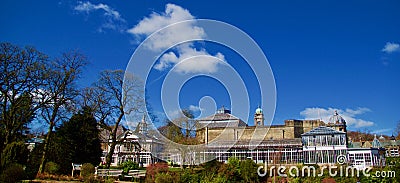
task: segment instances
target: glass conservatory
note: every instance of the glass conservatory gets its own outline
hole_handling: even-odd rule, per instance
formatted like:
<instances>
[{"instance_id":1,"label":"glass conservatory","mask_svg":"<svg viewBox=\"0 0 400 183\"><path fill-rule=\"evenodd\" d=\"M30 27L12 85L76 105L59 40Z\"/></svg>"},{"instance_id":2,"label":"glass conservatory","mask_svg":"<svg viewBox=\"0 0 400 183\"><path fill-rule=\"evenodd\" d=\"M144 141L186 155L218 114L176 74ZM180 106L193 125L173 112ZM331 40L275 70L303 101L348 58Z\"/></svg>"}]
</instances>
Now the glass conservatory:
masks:
<instances>
[{"instance_id":1,"label":"glass conservatory","mask_svg":"<svg viewBox=\"0 0 400 183\"><path fill-rule=\"evenodd\" d=\"M337 156L342 155L346 156L347 150L346 133L341 131L336 130L330 127L321 126L303 134L302 135L303 152L304 160L304 164L335 164L336 162Z\"/></svg>"}]
</instances>

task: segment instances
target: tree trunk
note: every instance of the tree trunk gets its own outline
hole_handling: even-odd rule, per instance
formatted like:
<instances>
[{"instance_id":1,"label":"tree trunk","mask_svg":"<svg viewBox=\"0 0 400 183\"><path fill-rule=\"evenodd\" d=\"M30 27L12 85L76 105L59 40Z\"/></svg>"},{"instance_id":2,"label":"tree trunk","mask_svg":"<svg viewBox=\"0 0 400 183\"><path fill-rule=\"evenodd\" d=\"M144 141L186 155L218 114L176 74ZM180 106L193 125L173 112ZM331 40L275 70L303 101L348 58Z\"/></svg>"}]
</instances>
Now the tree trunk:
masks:
<instances>
[{"instance_id":1,"label":"tree trunk","mask_svg":"<svg viewBox=\"0 0 400 183\"><path fill-rule=\"evenodd\" d=\"M183 149L179 152L181 152L181 163L180 168L183 169L184 167L185 160L186 156L185 151Z\"/></svg>"},{"instance_id":2,"label":"tree trunk","mask_svg":"<svg viewBox=\"0 0 400 183\"><path fill-rule=\"evenodd\" d=\"M43 152L40 166L38 171L37 174L42 174L44 171L45 166L47 159L47 154L49 149L51 137L53 126L54 128L54 122L50 122L48 133L45 140L44 148Z\"/></svg>"},{"instance_id":3,"label":"tree trunk","mask_svg":"<svg viewBox=\"0 0 400 183\"><path fill-rule=\"evenodd\" d=\"M121 121L123 116L124 116L124 113L122 109L121 108L121 112L116 122L115 127L112 132L112 140L109 152L107 155L106 160L106 166L107 170L109 168L111 164L111 160L115 150L115 147L117 143L116 137L120 121Z\"/></svg>"},{"instance_id":4,"label":"tree trunk","mask_svg":"<svg viewBox=\"0 0 400 183\"><path fill-rule=\"evenodd\" d=\"M111 164L112 157L114 153L116 144L116 133L118 128L117 124L114 129L113 131L112 129L112 140L110 148L106 158L106 167L108 170Z\"/></svg>"}]
</instances>

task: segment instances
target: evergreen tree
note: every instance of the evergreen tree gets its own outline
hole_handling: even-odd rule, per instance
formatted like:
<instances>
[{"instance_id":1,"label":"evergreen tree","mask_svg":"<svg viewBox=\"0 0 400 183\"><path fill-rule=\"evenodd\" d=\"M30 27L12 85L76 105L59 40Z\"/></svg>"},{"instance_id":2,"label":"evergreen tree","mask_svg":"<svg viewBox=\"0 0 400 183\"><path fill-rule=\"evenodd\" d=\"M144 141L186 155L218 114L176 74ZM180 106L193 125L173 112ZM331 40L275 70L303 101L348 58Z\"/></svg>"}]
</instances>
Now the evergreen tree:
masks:
<instances>
[{"instance_id":1,"label":"evergreen tree","mask_svg":"<svg viewBox=\"0 0 400 183\"><path fill-rule=\"evenodd\" d=\"M29 152L24 142L25 138L25 132L28 130L27 125L34 119L34 115L29 112L32 108L32 100L29 95L29 94L25 93L16 99L17 105L10 105L10 109L5 112L5 114L2 114L0 118L0 158L0 172L6 168L13 163L18 163L24 166ZM11 124L6 122L5 121L3 116L12 116L14 123ZM8 137L10 137L7 143L4 144L7 139L4 135L9 133ZM11 134L8 132L13 132Z\"/></svg>"},{"instance_id":2,"label":"evergreen tree","mask_svg":"<svg viewBox=\"0 0 400 183\"><path fill-rule=\"evenodd\" d=\"M56 134L56 141L52 148L53 148L53 152L57 155L53 161L57 162L60 166L60 173L70 174L72 168L71 163L90 163L96 165L100 163L100 158L102 153L99 136L99 130L97 127L97 122L93 115L88 107L84 107L83 110L78 113L73 115L70 120L64 123L57 129Z\"/></svg>"}]
</instances>

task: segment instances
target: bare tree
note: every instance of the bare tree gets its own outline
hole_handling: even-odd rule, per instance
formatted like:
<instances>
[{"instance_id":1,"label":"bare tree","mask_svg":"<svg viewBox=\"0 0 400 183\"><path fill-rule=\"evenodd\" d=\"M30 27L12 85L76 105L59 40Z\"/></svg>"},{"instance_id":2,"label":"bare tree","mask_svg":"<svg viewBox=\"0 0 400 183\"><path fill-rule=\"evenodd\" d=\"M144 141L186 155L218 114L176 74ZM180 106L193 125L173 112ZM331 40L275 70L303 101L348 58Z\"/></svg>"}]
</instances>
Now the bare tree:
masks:
<instances>
[{"instance_id":1,"label":"bare tree","mask_svg":"<svg viewBox=\"0 0 400 183\"><path fill-rule=\"evenodd\" d=\"M82 71L83 67L87 64L86 59L83 55L75 51L72 52L64 53L61 58L57 59L49 64L45 72L46 73L45 86L42 88L38 89L37 99L49 101L40 109L42 119L48 124L48 132L45 140L44 149L42 156L41 163L39 168L38 173L42 173L44 171L44 167L47 160L48 153L53 131L53 129L59 121L66 117L69 108L72 104L74 99L79 93L79 91L76 86L75 83L80 76Z\"/></svg>"},{"instance_id":2,"label":"bare tree","mask_svg":"<svg viewBox=\"0 0 400 183\"><path fill-rule=\"evenodd\" d=\"M42 159L41 165L38 171L40 173L43 171L47 156L48 146L53 129L57 122L62 117L62 113L66 111L68 106L76 95L77 91L74 83L81 73L81 69L85 64L85 58L80 54L76 52L64 53L61 58L50 62L47 56L31 47L26 47L22 49L9 43L1 43L0 48L0 109L0 122L1 142L0 146L1 150L8 144L15 141L23 140L24 131L35 116L40 118L49 123L49 128L45 143L45 147Z\"/></svg>"},{"instance_id":3,"label":"bare tree","mask_svg":"<svg viewBox=\"0 0 400 183\"><path fill-rule=\"evenodd\" d=\"M140 119L140 114L144 112L143 83L139 78L131 74L124 74L124 70L107 70L102 72L101 72L99 81L95 82L93 87L85 89L84 94L84 101L85 105L90 106L94 111L96 117L103 128L110 131L110 148L106 158L106 167L110 167L112 155L114 154L115 147L117 143L117 133L118 127L122 125L121 123L124 118L126 119L126 115L135 118Z\"/></svg>"},{"instance_id":4,"label":"bare tree","mask_svg":"<svg viewBox=\"0 0 400 183\"><path fill-rule=\"evenodd\" d=\"M180 165L182 169L184 165L193 165L195 162L195 158L194 153L198 150L193 146L189 145L195 145L199 143L195 136L196 127L197 127L195 120L193 120L194 116L192 111L185 109L181 111L179 116L171 120L166 120L166 125L159 128L160 133L166 138L166 146L165 153L173 153L173 154L177 153L181 155L181 160ZM178 146L174 143L181 144Z\"/></svg>"},{"instance_id":5,"label":"bare tree","mask_svg":"<svg viewBox=\"0 0 400 183\"><path fill-rule=\"evenodd\" d=\"M41 72L44 68L44 64L47 60L48 57L44 54L31 47L20 48L20 47L7 43L1 43L0 46L0 133L1 131L0 150L1 150L8 144L15 141L22 140L23 132L27 125L33 117L35 113L45 102L33 99L36 94L38 88L44 86L44 81L45 73Z\"/></svg>"}]
</instances>

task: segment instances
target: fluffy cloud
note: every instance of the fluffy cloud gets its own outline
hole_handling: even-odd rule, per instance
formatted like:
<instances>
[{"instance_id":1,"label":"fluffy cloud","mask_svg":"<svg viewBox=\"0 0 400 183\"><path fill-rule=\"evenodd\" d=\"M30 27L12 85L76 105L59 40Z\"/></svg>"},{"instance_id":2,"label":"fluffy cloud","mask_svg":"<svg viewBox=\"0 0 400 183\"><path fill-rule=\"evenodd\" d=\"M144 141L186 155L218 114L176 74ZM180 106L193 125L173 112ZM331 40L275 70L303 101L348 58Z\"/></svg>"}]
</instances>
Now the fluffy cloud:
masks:
<instances>
[{"instance_id":1,"label":"fluffy cloud","mask_svg":"<svg viewBox=\"0 0 400 183\"><path fill-rule=\"evenodd\" d=\"M202 109L198 106L190 105L189 108L189 110L196 112L197 111L201 111Z\"/></svg>"},{"instance_id":2,"label":"fluffy cloud","mask_svg":"<svg viewBox=\"0 0 400 183\"><path fill-rule=\"evenodd\" d=\"M221 64L221 61L225 61L224 54L218 53L213 56L208 53L205 49L198 50L187 44L182 44L184 45L177 46L177 50L178 54L176 54L172 51L164 54L160 59L160 62L154 66L154 68L161 71L176 65L173 71L180 73L215 73L218 69L218 65Z\"/></svg>"},{"instance_id":3,"label":"fluffy cloud","mask_svg":"<svg viewBox=\"0 0 400 183\"><path fill-rule=\"evenodd\" d=\"M73 9L77 12L83 12L87 14L88 14L94 11L98 11L99 10L103 12L102 14L104 18L104 22L103 23L99 29L100 33L104 31L104 29L108 29L122 31L124 30L126 20L121 17L120 13L109 6L105 4L100 3L98 4L92 4L92 3L87 1L87 2L78 1L78 4Z\"/></svg>"},{"instance_id":4,"label":"fluffy cloud","mask_svg":"<svg viewBox=\"0 0 400 183\"><path fill-rule=\"evenodd\" d=\"M165 29L155 34L152 34L155 32L166 26L179 22L187 20L191 20L195 18L188 10L173 4L166 4L165 12L161 13L154 12L149 16L144 18L135 26L128 30L129 33L139 38L146 36L152 35L144 46L148 49L154 51L163 51L171 47L175 43L183 40L200 39L204 39L206 35L203 28L196 26L196 24L192 22L173 26L173 28ZM213 55L209 54L204 48L197 49L192 43L184 43L177 46L172 51L168 52L161 56L160 61L153 67L156 69L162 71L172 67L176 65L173 71L180 73L201 73L203 72L212 73L217 71L218 66L221 62L220 59L224 61L224 55L220 53ZM188 59L184 62L181 62L186 59Z\"/></svg>"},{"instance_id":5,"label":"fluffy cloud","mask_svg":"<svg viewBox=\"0 0 400 183\"><path fill-rule=\"evenodd\" d=\"M397 51L400 51L400 45L396 43L387 42L383 49L381 51L389 54Z\"/></svg>"},{"instance_id":6,"label":"fluffy cloud","mask_svg":"<svg viewBox=\"0 0 400 183\"><path fill-rule=\"evenodd\" d=\"M189 11L179 6L172 4L167 4L166 7L165 12L161 14L154 12L148 17L143 18L137 25L127 31L133 34L140 34L149 35L158 30L168 25L181 21L194 19L195 17L191 15Z\"/></svg>"},{"instance_id":7,"label":"fluffy cloud","mask_svg":"<svg viewBox=\"0 0 400 183\"><path fill-rule=\"evenodd\" d=\"M357 116L371 111L370 109L366 108L349 109L341 110L343 109L329 108L328 109L322 108L307 108L301 112L299 113L306 118L304 119L321 119L325 122L329 122L329 119L334 113L336 110L346 121L348 126L351 126L355 128L359 128L373 126L374 122L358 118Z\"/></svg>"}]
</instances>

